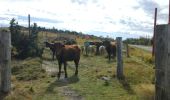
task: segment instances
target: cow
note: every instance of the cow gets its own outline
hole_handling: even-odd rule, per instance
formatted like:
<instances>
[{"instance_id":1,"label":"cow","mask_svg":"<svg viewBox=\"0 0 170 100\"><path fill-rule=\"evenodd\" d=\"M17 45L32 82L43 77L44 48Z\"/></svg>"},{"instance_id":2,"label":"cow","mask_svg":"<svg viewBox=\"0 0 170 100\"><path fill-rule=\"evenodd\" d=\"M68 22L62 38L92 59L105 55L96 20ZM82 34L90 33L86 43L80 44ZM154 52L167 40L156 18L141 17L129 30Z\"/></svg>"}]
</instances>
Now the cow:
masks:
<instances>
[{"instance_id":1,"label":"cow","mask_svg":"<svg viewBox=\"0 0 170 100\"><path fill-rule=\"evenodd\" d=\"M91 42L88 41L84 42L84 45L85 55L91 54L92 55L95 51L95 47L96 49L95 44L95 42Z\"/></svg>"},{"instance_id":2,"label":"cow","mask_svg":"<svg viewBox=\"0 0 170 100\"><path fill-rule=\"evenodd\" d=\"M44 42L47 48L48 46L52 52L52 58L54 61L54 58L56 51L55 43Z\"/></svg>"},{"instance_id":3,"label":"cow","mask_svg":"<svg viewBox=\"0 0 170 100\"><path fill-rule=\"evenodd\" d=\"M79 47L81 48L81 53L84 54L85 47L83 45Z\"/></svg>"},{"instance_id":4,"label":"cow","mask_svg":"<svg viewBox=\"0 0 170 100\"><path fill-rule=\"evenodd\" d=\"M99 55L100 54L99 49L99 47L103 45L103 42L95 42L96 48L96 55Z\"/></svg>"},{"instance_id":5,"label":"cow","mask_svg":"<svg viewBox=\"0 0 170 100\"><path fill-rule=\"evenodd\" d=\"M105 51L105 46L103 45L102 44L99 48L99 53L100 55L104 55L104 54L106 50Z\"/></svg>"},{"instance_id":6,"label":"cow","mask_svg":"<svg viewBox=\"0 0 170 100\"><path fill-rule=\"evenodd\" d=\"M112 55L114 59L116 56L116 42L112 42L108 40L104 40L106 41L103 41L103 45L104 45L108 55L109 63L111 59L111 57Z\"/></svg>"},{"instance_id":7,"label":"cow","mask_svg":"<svg viewBox=\"0 0 170 100\"><path fill-rule=\"evenodd\" d=\"M80 57L80 51L81 51L79 47L76 45L65 45L61 43L55 43L56 51L56 56L58 61L59 67L58 78L59 79L60 77L62 64L64 64L65 79L66 77L67 79L67 61L74 61L76 69L75 72L76 77L78 74L78 68Z\"/></svg>"},{"instance_id":8,"label":"cow","mask_svg":"<svg viewBox=\"0 0 170 100\"><path fill-rule=\"evenodd\" d=\"M96 46L94 45L89 45L87 48L88 54L92 56L94 53L95 55L95 50Z\"/></svg>"}]
</instances>

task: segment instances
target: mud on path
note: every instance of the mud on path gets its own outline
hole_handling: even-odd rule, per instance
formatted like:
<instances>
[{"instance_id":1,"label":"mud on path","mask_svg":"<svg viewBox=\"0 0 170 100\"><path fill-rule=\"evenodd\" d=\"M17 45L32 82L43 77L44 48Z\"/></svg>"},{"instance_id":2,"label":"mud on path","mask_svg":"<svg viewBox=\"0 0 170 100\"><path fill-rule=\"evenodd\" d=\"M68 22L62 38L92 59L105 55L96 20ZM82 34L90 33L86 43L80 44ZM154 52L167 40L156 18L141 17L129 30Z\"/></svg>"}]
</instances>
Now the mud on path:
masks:
<instances>
[{"instance_id":1,"label":"mud on path","mask_svg":"<svg viewBox=\"0 0 170 100\"><path fill-rule=\"evenodd\" d=\"M64 71L62 71L61 75L60 80L56 80L55 82L57 83L51 83L54 84L60 84L57 88L59 95L60 95L65 98L63 99L66 100L84 100L84 99L78 92L78 91L72 89L67 85L73 82L71 81L76 81L76 78L73 76L69 77L71 78L65 79L64 76ZM42 67L46 72L46 73L52 77L57 77L58 69L58 65L57 61L51 61L43 60ZM67 67L71 68L71 70L74 66L75 65L71 65L69 63Z\"/></svg>"}]
</instances>

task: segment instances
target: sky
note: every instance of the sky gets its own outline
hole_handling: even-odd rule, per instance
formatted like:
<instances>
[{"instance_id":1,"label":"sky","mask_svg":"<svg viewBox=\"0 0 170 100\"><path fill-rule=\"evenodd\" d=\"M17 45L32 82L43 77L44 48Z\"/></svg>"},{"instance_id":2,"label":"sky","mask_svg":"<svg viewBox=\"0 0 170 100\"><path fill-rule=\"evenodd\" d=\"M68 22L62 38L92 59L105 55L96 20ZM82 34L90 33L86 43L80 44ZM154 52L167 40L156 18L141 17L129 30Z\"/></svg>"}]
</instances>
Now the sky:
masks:
<instances>
[{"instance_id":1,"label":"sky","mask_svg":"<svg viewBox=\"0 0 170 100\"><path fill-rule=\"evenodd\" d=\"M68 30L73 31L82 32L88 34L105 37L108 36L112 38L120 37L127 38L137 38L142 36L145 37L152 37L153 33L154 12L155 8L158 8L157 24L167 24L168 20L168 8L169 0L0 0L0 25L1 27L5 26L9 26L9 22L13 17L17 20L20 25L28 26L28 14L32 15L31 16L31 25L35 22L40 26L51 28L54 27L58 29Z\"/></svg>"}]
</instances>

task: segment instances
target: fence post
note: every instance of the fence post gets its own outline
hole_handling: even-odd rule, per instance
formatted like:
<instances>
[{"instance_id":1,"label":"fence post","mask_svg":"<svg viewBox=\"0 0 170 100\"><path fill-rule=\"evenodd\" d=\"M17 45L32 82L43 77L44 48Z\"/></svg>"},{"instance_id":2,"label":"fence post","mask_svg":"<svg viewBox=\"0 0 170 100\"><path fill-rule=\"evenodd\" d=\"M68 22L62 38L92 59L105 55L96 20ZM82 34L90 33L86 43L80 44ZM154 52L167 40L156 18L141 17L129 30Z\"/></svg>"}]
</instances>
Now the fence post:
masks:
<instances>
[{"instance_id":1,"label":"fence post","mask_svg":"<svg viewBox=\"0 0 170 100\"><path fill-rule=\"evenodd\" d=\"M11 36L10 32L3 30L4 31L0 31L0 59L1 75L1 91L6 93L10 91L11 85Z\"/></svg>"},{"instance_id":2,"label":"fence post","mask_svg":"<svg viewBox=\"0 0 170 100\"><path fill-rule=\"evenodd\" d=\"M31 35L30 29L31 31L30 26L30 14L28 14L28 27L29 33L29 38Z\"/></svg>"},{"instance_id":3,"label":"fence post","mask_svg":"<svg viewBox=\"0 0 170 100\"><path fill-rule=\"evenodd\" d=\"M170 25L158 25L156 26L155 43L155 74L156 78L155 87L156 90L155 95L155 100L170 100Z\"/></svg>"},{"instance_id":4,"label":"fence post","mask_svg":"<svg viewBox=\"0 0 170 100\"><path fill-rule=\"evenodd\" d=\"M126 54L128 58L130 57L129 54L129 46L127 42L126 45Z\"/></svg>"},{"instance_id":5,"label":"fence post","mask_svg":"<svg viewBox=\"0 0 170 100\"><path fill-rule=\"evenodd\" d=\"M117 48L117 77L118 79L122 79L124 77L123 74L123 64L122 51L122 37L118 37L116 38Z\"/></svg>"}]
</instances>

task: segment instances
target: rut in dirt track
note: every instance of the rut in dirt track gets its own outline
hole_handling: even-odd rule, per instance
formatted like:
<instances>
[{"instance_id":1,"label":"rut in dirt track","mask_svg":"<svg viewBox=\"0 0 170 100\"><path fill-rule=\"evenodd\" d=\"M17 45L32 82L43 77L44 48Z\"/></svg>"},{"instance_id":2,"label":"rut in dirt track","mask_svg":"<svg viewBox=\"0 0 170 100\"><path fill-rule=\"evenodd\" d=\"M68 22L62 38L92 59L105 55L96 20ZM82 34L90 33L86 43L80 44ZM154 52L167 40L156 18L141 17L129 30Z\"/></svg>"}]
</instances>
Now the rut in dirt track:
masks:
<instances>
[{"instance_id":1,"label":"rut in dirt track","mask_svg":"<svg viewBox=\"0 0 170 100\"><path fill-rule=\"evenodd\" d=\"M62 71L60 80L56 80L54 84L61 84L61 86L56 87L59 89L57 89L59 93L59 95L64 96L65 100L84 100L84 99L78 92L78 91L72 89L67 85L69 84L79 80L77 77L73 76L69 77L71 78L65 79L64 76L64 72ZM53 77L56 77L58 72L58 63L55 61L51 61L43 60L42 68L47 72L47 74ZM70 69L73 69L74 66L70 65L67 66L72 68Z\"/></svg>"}]
</instances>

